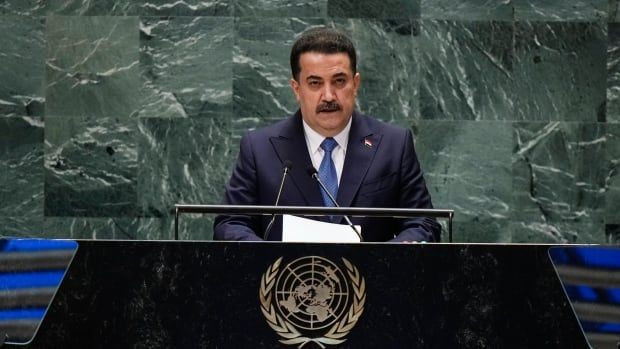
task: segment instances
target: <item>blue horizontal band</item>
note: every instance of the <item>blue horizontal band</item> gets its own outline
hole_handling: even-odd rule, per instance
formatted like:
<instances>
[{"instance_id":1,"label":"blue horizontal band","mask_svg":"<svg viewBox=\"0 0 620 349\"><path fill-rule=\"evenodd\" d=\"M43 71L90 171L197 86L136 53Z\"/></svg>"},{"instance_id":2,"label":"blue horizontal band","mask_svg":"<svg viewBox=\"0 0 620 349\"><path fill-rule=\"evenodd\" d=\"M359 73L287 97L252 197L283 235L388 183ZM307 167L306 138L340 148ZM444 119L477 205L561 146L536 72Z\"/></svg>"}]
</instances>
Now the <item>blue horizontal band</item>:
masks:
<instances>
[{"instance_id":1,"label":"blue horizontal band","mask_svg":"<svg viewBox=\"0 0 620 349\"><path fill-rule=\"evenodd\" d=\"M2 239L0 242L0 252L23 252L47 250L59 250L76 249L78 245L76 241L70 240L59 240L37 239Z\"/></svg>"},{"instance_id":2,"label":"blue horizontal band","mask_svg":"<svg viewBox=\"0 0 620 349\"><path fill-rule=\"evenodd\" d=\"M27 309L22 309L0 310L0 321L21 320L27 320L36 319L34 320L42 319L45 313L46 308L29 308Z\"/></svg>"},{"instance_id":3,"label":"blue horizontal band","mask_svg":"<svg viewBox=\"0 0 620 349\"><path fill-rule=\"evenodd\" d=\"M0 291L23 288L52 287L56 287L60 284L64 274L65 270L54 270L50 271L38 271L30 272L8 273L0 273Z\"/></svg>"},{"instance_id":4,"label":"blue horizontal band","mask_svg":"<svg viewBox=\"0 0 620 349\"><path fill-rule=\"evenodd\" d=\"M616 334L620 334L620 323L603 323L588 321L581 322L582 327L585 332L606 333Z\"/></svg>"},{"instance_id":5,"label":"blue horizontal band","mask_svg":"<svg viewBox=\"0 0 620 349\"><path fill-rule=\"evenodd\" d=\"M552 259L555 264L575 266L599 269L620 270L620 248L602 247L597 247L557 247L551 248L549 252Z\"/></svg>"},{"instance_id":6,"label":"blue horizontal band","mask_svg":"<svg viewBox=\"0 0 620 349\"><path fill-rule=\"evenodd\" d=\"M565 288L568 295L572 303L573 302L580 301L613 304L620 305L620 289L616 288L595 288L583 285L566 285Z\"/></svg>"}]
</instances>

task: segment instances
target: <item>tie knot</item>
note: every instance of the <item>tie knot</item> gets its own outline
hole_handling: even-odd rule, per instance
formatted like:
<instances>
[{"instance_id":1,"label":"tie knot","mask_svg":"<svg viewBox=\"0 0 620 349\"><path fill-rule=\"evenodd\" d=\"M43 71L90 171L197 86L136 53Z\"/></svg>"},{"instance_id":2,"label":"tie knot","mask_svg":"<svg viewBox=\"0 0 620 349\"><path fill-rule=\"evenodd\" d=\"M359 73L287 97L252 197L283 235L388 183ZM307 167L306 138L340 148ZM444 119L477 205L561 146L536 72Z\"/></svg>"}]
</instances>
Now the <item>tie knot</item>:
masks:
<instances>
[{"instance_id":1,"label":"tie knot","mask_svg":"<svg viewBox=\"0 0 620 349\"><path fill-rule=\"evenodd\" d=\"M326 153L331 153L332 151L338 144L335 140L334 138L329 137L324 139L320 146Z\"/></svg>"}]
</instances>

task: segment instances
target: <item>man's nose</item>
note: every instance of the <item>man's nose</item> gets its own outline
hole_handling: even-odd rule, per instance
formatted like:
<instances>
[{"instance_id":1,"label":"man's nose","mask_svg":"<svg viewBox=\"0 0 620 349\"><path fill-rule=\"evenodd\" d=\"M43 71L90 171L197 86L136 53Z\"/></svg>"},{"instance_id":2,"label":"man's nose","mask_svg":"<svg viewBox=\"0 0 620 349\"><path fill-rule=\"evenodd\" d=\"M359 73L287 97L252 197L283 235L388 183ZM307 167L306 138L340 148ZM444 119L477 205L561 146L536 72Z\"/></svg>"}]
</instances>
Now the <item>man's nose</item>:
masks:
<instances>
[{"instance_id":1,"label":"man's nose","mask_svg":"<svg viewBox=\"0 0 620 349\"><path fill-rule=\"evenodd\" d=\"M335 96L333 89L333 87L329 84L325 84L324 87L323 96L323 100L328 102L334 100Z\"/></svg>"}]
</instances>

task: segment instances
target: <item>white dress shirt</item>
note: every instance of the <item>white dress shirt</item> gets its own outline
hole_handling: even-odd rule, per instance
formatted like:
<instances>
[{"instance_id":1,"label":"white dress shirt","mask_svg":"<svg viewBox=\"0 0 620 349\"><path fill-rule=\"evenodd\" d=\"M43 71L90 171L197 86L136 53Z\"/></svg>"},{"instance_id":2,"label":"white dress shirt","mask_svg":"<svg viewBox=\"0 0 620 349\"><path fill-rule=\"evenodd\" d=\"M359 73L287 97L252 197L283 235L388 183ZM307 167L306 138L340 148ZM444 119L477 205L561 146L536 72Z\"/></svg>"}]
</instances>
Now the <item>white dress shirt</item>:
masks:
<instances>
[{"instance_id":1,"label":"white dress shirt","mask_svg":"<svg viewBox=\"0 0 620 349\"><path fill-rule=\"evenodd\" d=\"M305 139L313 166L318 171L325 152L320 146L323 141L326 137L322 136L311 128L304 120L303 123ZM338 144L332 152L332 157L337 173L338 182L340 182L343 169L346 152L346 148L348 143L349 133L351 127L352 117L350 117L349 121L345 127L340 133L333 137Z\"/></svg>"}]
</instances>

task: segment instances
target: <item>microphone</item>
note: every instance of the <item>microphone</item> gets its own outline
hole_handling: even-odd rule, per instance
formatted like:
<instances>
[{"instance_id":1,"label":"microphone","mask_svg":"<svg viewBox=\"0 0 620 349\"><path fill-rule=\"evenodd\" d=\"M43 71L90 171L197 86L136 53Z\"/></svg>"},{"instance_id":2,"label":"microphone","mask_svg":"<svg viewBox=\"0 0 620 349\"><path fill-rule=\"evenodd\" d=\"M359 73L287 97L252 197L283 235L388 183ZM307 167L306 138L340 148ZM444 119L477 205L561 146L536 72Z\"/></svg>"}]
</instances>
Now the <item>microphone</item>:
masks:
<instances>
[{"instance_id":1,"label":"microphone","mask_svg":"<svg viewBox=\"0 0 620 349\"><path fill-rule=\"evenodd\" d=\"M313 166L308 166L307 169L308 174L317 181L321 188L328 196L330 200L336 207L340 207L340 206L332 195L326 187L322 182L318 176L317 170ZM362 235L358 230L353 224L347 215L343 215L348 224L353 230L359 238L361 243L364 241Z\"/></svg>"},{"instance_id":2,"label":"microphone","mask_svg":"<svg viewBox=\"0 0 620 349\"><path fill-rule=\"evenodd\" d=\"M289 160L285 160L283 163L283 173L276 199L274 206L278 206L278 205L283 188L287 175L290 171L292 167L292 162ZM273 214L271 219L265 231L264 238L264 240L268 240L268 237L271 230L275 221L275 214Z\"/></svg>"}]
</instances>

